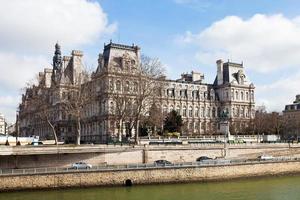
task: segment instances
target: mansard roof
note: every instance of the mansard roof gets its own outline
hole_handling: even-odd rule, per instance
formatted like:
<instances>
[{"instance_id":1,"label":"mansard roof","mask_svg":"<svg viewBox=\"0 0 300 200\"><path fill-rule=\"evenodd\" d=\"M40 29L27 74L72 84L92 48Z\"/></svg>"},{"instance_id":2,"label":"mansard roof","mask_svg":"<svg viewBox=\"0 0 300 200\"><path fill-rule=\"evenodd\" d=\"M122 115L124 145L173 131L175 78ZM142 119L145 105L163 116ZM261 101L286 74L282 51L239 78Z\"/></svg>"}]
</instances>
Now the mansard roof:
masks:
<instances>
[{"instance_id":1,"label":"mansard roof","mask_svg":"<svg viewBox=\"0 0 300 200\"><path fill-rule=\"evenodd\" d=\"M110 43L106 45L104 43L104 50L109 50L107 49L114 48L118 49L127 50L136 51L140 49L140 47L137 47L139 46L133 44L130 46L131 45L127 45L115 43L114 44L111 40Z\"/></svg>"}]
</instances>

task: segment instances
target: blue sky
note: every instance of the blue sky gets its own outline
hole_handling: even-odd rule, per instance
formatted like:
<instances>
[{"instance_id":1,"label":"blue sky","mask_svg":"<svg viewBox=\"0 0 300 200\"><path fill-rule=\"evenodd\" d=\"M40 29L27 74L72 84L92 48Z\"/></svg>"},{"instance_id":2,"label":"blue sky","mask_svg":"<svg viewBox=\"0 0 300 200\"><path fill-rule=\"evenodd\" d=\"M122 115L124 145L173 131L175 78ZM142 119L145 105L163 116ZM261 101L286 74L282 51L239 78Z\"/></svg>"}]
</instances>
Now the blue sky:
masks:
<instances>
[{"instance_id":1,"label":"blue sky","mask_svg":"<svg viewBox=\"0 0 300 200\"><path fill-rule=\"evenodd\" d=\"M160 58L167 69L167 76L173 79L178 78L182 72L198 71L204 73L207 84L212 82L216 72L215 61L220 58L224 60L230 59L234 62L243 62L249 79L256 85L256 99L257 105L265 104L270 111L281 111L285 104L292 102L296 94L300 92L298 88L300 81L300 1L292 0L206 0L102 0L95 1L79 0L56 0L39 2L34 0L26 1L9 0L3 1L0 10L0 72L0 111L6 115L9 121L14 121L15 110L19 101L21 88L40 71L45 67L50 67L54 44L57 40L62 46L63 54L68 55L72 49L79 49L84 51L85 57L85 64L94 69L96 68L97 56L103 49L103 44L111 39L115 42L130 44L134 43L140 46L143 54Z\"/></svg>"}]
</instances>

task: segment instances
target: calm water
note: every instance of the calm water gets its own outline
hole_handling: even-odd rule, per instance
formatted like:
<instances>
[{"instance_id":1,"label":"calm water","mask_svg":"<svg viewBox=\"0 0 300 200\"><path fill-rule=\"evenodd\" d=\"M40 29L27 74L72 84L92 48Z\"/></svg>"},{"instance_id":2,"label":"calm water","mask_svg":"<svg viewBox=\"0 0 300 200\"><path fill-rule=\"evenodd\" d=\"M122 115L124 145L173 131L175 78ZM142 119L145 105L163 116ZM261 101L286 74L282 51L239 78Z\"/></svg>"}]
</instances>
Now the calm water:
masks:
<instances>
[{"instance_id":1,"label":"calm water","mask_svg":"<svg viewBox=\"0 0 300 200\"><path fill-rule=\"evenodd\" d=\"M134 186L129 188L121 187L102 188L80 189L71 189L50 191L1 193L0 196L0 200L169 200L167 199L174 200L222 200L300 200L300 176L291 176L287 177L279 177L232 181L228 182L210 183L196 183L188 184L166 185Z\"/></svg>"}]
</instances>

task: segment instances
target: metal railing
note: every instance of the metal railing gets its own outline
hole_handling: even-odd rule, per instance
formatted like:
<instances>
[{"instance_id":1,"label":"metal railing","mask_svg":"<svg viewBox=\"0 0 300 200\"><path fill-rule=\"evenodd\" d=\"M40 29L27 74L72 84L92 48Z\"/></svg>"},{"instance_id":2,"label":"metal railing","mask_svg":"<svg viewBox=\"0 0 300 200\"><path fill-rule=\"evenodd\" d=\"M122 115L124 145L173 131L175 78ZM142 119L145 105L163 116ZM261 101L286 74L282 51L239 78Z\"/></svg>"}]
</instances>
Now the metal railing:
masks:
<instances>
[{"instance_id":1,"label":"metal railing","mask_svg":"<svg viewBox=\"0 0 300 200\"><path fill-rule=\"evenodd\" d=\"M296 161L300 161L300 157L280 157L267 160L251 159L253 160L233 159L232 160L224 159L206 160L199 162L189 162L166 164L156 164L152 163L146 164L137 164L115 165L103 165L95 166L91 168L84 169L64 168L55 167L51 168L36 168L14 169L0 169L0 176L13 175L30 175L61 173L67 173L90 172L112 171L129 170L135 170L150 169L173 168L183 168L200 167L219 166L242 165L249 164L268 163L287 162Z\"/></svg>"}]
</instances>

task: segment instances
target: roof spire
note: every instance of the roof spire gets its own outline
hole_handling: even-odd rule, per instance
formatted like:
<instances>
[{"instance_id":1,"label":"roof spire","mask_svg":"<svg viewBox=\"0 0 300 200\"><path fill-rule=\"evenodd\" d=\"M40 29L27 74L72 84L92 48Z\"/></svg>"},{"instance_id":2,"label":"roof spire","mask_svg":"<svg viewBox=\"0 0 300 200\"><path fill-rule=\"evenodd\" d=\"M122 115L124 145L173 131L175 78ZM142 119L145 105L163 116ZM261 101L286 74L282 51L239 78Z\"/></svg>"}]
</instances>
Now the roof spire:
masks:
<instances>
[{"instance_id":1,"label":"roof spire","mask_svg":"<svg viewBox=\"0 0 300 200\"><path fill-rule=\"evenodd\" d=\"M57 70L61 67L62 60L61 51L61 47L58 43L58 41L55 45L55 50L53 58L53 67L56 71Z\"/></svg>"}]
</instances>

